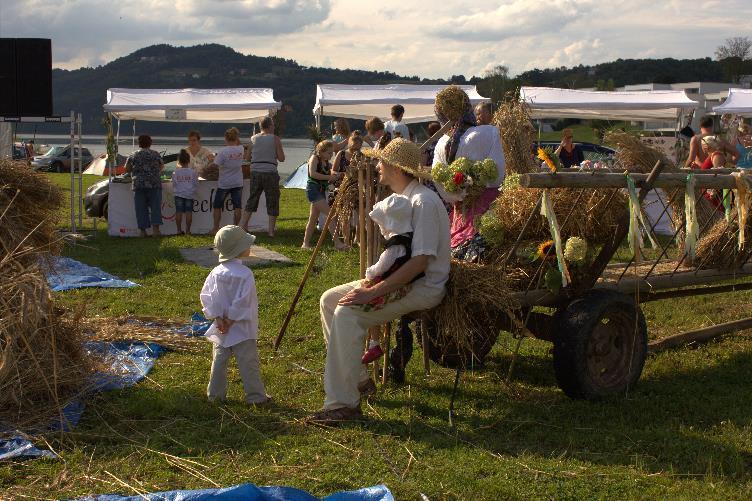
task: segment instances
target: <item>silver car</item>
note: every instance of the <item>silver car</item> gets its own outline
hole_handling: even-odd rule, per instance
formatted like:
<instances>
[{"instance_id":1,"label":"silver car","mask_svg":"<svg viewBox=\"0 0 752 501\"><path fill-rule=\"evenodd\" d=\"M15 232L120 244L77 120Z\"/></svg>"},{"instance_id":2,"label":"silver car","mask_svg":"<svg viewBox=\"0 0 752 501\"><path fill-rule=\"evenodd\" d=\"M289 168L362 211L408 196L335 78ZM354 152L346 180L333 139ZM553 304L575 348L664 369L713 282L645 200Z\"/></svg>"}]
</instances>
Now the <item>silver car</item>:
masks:
<instances>
[{"instance_id":1,"label":"silver car","mask_svg":"<svg viewBox=\"0 0 752 501\"><path fill-rule=\"evenodd\" d=\"M31 164L32 168L38 171L61 172L69 172L71 163L70 152L70 145L66 146L55 146L42 155L33 157ZM87 148L81 148L82 167L85 169L94 158ZM78 156L78 148L75 149L76 156Z\"/></svg>"}]
</instances>

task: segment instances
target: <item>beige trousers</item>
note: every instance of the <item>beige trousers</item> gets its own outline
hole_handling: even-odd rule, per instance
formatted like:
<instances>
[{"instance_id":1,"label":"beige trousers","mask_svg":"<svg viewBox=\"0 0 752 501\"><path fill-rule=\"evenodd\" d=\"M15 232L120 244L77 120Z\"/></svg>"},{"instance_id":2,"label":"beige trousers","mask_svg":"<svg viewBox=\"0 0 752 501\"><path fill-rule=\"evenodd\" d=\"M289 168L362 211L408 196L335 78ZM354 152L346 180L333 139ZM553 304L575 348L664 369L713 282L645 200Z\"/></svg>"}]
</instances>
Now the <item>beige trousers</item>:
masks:
<instances>
[{"instance_id":1,"label":"beige trousers","mask_svg":"<svg viewBox=\"0 0 752 501\"><path fill-rule=\"evenodd\" d=\"M356 281L327 290L320 298L320 309L322 327L327 348L324 382L326 396L324 404L324 409L335 409L345 407L355 408L360 404L360 396L357 385L368 378L366 367L361 360L368 328L386 323L408 313L432 308L441 302L444 292L414 284L408 294L401 299L387 304L382 309L365 312L358 306L338 306L338 301L349 292L359 286L360 282Z\"/></svg>"},{"instance_id":2,"label":"beige trousers","mask_svg":"<svg viewBox=\"0 0 752 501\"><path fill-rule=\"evenodd\" d=\"M224 347L214 344L212 353L213 357L209 382L207 390L207 396L210 401L222 401L226 400L228 364L230 359L234 354L243 384L247 403L260 403L265 401L267 397L261 375L257 344L257 339L243 341L230 347Z\"/></svg>"}]
</instances>

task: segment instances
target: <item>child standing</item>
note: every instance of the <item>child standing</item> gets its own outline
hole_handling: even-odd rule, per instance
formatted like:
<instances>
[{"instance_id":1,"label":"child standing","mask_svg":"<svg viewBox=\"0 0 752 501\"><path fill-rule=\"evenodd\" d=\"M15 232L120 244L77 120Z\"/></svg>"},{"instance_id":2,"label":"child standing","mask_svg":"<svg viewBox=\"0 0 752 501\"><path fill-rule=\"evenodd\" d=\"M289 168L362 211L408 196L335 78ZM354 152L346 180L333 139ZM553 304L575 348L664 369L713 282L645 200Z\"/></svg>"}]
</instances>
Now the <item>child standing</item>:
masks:
<instances>
[{"instance_id":1,"label":"child standing","mask_svg":"<svg viewBox=\"0 0 752 501\"><path fill-rule=\"evenodd\" d=\"M177 162L177 167L172 175L172 182L174 197L176 225L178 234L191 234L193 206L195 195L198 185L198 175L191 165L190 156L187 150L181 149L178 155ZM186 230L184 233L182 223L183 217L185 213Z\"/></svg>"},{"instance_id":2,"label":"child standing","mask_svg":"<svg viewBox=\"0 0 752 501\"><path fill-rule=\"evenodd\" d=\"M207 396L210 401L222 401L226 400L227 384L227 368L230 357L234 355L243 383L247 404L265 404L272 398L266 394L264 385L261 379L257 342L258 334L258 301L253 273L237 258L249 256L255 238L238 226L228 225L220 229L215 236L214 244L219 253L219 264L211 271L204 284L200 296L204 315L215 320L205 335L213 344L213 356L210 379L207 390Z\"/></svg>"},{"instance_id":3,"label":"child standing","mask_svg":"<svg viewBox=\"0 0 752 501\"><path fill-rule=\"evenodd\" d=\"M365 285L372 286L386 279L411 258L411 250L413 229L412 224L412 206L408 198L397 194L393 194L375 204L373 209L369 214L370 218L377 224L385 240L384 249L376 263L366 269ZM404 297L411 289L409 284L385 296L379 296L361 307L367 310L382 309L386 303ZM369 338L369 345L361 360L365 364L372 362L385 354L377 339ZM413 279L414 281L422 277L422 273Z\"/></svg>"},{"instance_id":4,"label":"child standing","mask_svg":"<svg viewBox=\"0 0 752 501\"><path fill-rule=\"evenodd\" d=\"M410 132L407 126L402 121L405 110L402 105L393 105L390 111L391 115L391 119L384 124L386 132L391 134L391 138L400 137L406 140L411 140L410 136Z\"/></svg>"},{"instance_id":5,"label":"child standing","mask_svg":"<svg viewBox=\"0 0 752 501\"><path fill-rule=\"evenodd\" d=\"M218 232L223 207L228 194L232 201L234 216L234 225L238 225L241 219L242 211L242 194L244 182L242 167L244 156L244 147L240 144L239 131L235 126L225 131L225 146L217 154L212 165L216 166L218 170L217 190L212 204L213 210L213 233Z\"/></svg>"}]
</instances>

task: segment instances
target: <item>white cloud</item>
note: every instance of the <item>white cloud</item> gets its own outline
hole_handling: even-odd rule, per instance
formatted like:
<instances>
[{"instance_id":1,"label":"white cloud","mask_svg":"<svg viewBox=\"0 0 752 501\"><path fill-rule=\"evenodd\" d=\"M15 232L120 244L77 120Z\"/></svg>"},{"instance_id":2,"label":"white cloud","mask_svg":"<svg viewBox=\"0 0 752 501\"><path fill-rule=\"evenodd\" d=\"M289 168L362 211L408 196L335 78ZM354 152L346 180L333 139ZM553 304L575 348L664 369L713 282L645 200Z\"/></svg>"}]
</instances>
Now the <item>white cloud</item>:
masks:
<instances>
[{"instance_id":1,"label":"white cloud","mask_svg":"<svg viewBox=\"0 0 752 501\"><path fill-rule=\"evenodd\" d=\"M244 53L294 59L304 65L392 71L403 75L436 78L459 74L478 75L498 64L507 64L512 74L537 67L600 63L617 58L658 57L694 58L711 56L725 38L752 34L752 3L747 0L706 0L693 6L679 0L656 2L652 0L550 0L544 3L539 0L475 0L472 4L458 0L430 2L412 0L384 0L374 3L346 0L145 0L0 0L0 37L35 36L53 38L53 60L57 67L74 68L102 63L154 43L189 45L201 43L221 43Z\"/></svg>"}]
</instances>

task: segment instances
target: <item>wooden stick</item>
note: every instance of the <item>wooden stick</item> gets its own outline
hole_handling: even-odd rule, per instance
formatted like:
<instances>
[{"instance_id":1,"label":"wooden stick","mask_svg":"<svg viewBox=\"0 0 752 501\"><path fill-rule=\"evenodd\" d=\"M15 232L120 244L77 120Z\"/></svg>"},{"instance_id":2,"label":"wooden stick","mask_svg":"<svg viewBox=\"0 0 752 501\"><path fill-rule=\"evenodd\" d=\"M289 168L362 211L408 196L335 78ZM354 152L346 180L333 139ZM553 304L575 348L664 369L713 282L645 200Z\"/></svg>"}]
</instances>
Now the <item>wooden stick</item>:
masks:
<instances>
[{"instance_id":1,"label":"wooden stick","mask_svg":"<svg viewBox=\"0 0 752 501\"><path fill-rule=\"evenodd\" d=\"M429 345L428 338L424 323L422 318L418 318L415 322L416 328L419 332L421 339L423 359L424 369L424 375L430 375L430 366Z\"/></svg>"},{"instance_id":2,"label":"wooden stick","mask_svg":"<svg viewBox=\"0 0 752 501\"><path fill-rule=\"evenodd\" d=\"M560 172L555 173L536 173L520 175L520 185L529 188L559 188L563 187L578 188L627 188L626 176L624 174L612 173ZM701 171L694 172L697 188L732 189L736 189L736 181L733 176L726 174L706 174ZM652 188L686 188L687 173L672 173L663 173L652 183ZM649 174L639 173L634 173L629 175L638 187L647 180Z\"/></svg>"},{"instance_id":3,"label":"wooden stick","mask_svg":"<svg viewBox=\"0 0 752 501\"><path fill-rule=\"evenodd\" d=\"M274 342L274 350L277 350L285 333L287 327L293 315L296 306L304 287L319 251L324 241L325 241L329 226L336 212L334 209L330 209L324 226L321 231L321 233L315 248L312 253L298 288L283 324Z\"/></svg>"},{"instance_id":4,"label":"wooden stick","mask_svg":"<svg viewBox=\"0 0 752 501\"><path fill-rule=\"evenodd\" d=\"M360 262L360 277L361 279L365 278L366 262L366 250L367 240L366 236L365 203L365 196L364 192L365 188L363 164L362 162L358 168L358 224L359 240Z\"/></svg>"},{"instance_id":5,"label":"wooden stick","mask_svg":"<svg viewBox=\"0 0 752 501\"><path fill-rule=\"evenodd\" d=\"M385 355L384 358L382 374L382 384L386 384L388 377L388 359L390 347L391 333L391 322L389 322L384 325L384 351Z\"/></svg>"},{"instance_id":6,"label":"wooden stick","mask_svg":"<svg viewBox=\"0 0 752 501\"><path fill-rule=\"evenodd\" d=\"M426 141L420 146L420 153L424 152L432 143L437 140L449 130L454 124L454 122L448 121L434 134Z\"/></svg>"},{"instance_id":7,"label":"wooden stick","mask_svg":"<svg viewBox=\"0 0 752 501\"><path fill-rule=\"evenodd\" d=\"M685 332L660 339L649 343L648 348L649 352L653 353L695 342L702 342L711 340L719 336L733 332L752 328L752 318L747 318L699 329Z\"/></svg>"}]
</instances>

